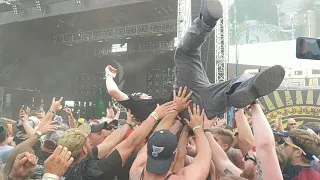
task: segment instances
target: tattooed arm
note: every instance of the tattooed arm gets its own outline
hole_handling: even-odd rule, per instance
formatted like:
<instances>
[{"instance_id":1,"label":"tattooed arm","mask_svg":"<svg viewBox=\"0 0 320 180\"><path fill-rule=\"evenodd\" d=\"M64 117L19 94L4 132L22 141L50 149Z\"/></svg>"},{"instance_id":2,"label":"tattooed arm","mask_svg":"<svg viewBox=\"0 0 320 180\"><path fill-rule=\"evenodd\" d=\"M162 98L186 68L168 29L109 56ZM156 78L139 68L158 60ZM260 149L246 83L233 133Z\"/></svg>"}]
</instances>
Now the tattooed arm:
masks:
<instances>
[{"instance_id":1,"label":"tattooed arm","mask_svg":"<svg viewBox=\"0 0 320 180\"><path fill-rule=\"evenodd\" d=\"M206 132L205 134L210 145L212 154L212 158L213 162L220 174L225 175L229 175L227 174L238 176L242 173L242 172L243 171L238 168L229 160L227 155L226 154L215 140L210 132Z\"/></svg>"},{"instance_id":2,"label":"tattooed arm","mask_svg":"<svg viewBox=\"0 0 320 180\"><path fill-rule=\"evenodd\" d=\"M145 167L147 160L147 145L145 145L139 152L134 162L131 167L130 172L130 179L133 180L140 180L141 175L143 170Z\"/></svg>"}]
</instances>

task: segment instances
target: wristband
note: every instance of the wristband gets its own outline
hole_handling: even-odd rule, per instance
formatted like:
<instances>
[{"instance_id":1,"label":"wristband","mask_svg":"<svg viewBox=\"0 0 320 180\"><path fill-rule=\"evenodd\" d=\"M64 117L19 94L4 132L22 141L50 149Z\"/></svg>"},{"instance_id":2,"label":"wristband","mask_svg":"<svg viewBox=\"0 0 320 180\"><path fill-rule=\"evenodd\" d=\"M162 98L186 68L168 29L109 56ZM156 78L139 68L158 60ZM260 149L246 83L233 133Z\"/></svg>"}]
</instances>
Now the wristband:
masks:
<instances>
[{"instance_id":1,"label":"wristband","mask_svg":"<svg viewBox=\"0 0 320 180\"><path fill-rule=\"evenodd\" d=\"M106 73L105 76L106 79L108 77L115 78L115 76L109 73Z\"/></svg>"},{"instance_id":2,"label":"wristband","mask_svg":"<svg viewBox=\"0 0 320 180\"><path fill-rule=\"evenodd\" d=\"M149 115L151 116L157 121L161 120L160 119L160 117L154 112L153 112Z\"/></svg>"},{"instance_id":3,"label":"wristband","mask_svg":"<svg viewBox=\"0 0 320 180\"><path fill-rule=\"evenodd\" d=\"M59 180L60 179L57 175L49 173L45 173L42 178L42 180Z\"/></svg>"},{"instance_id":4,"label":"wristband","mask_svg":"<svg viewBox=\"0 0 320 180\"><path fill-rule=\"evenodd\" d=\"M55 112L51 110L47 111L55 115L56 115L56 112Z\"/></svg>"},{"instance_id":5,"label":"wristband","mask_svg":"<svg viewBox=\"0 0 320 180\"><path fill-rule=\"evenodd\" d=\"M203 127L199 125L199 126L192 127L194 128L192 129L194 133L197 129L201 129Z\"/></svg>"},{"instance_id":6,"label":"wristband","mask_svg":"<svg viewBox=\"0 0 320 180\"><path fill-rule=\"evenodd\" d=\"M40 131L36 131L35 134L38 138L39 139L42 137L42 133Z\"/></svg>"},{"instance_id":7,"label":"wristband","mask_svg":"<svg viewBox=\"0 0 320 180\"><path fill-rule=\"evenodd\" d=\"M134 129L134 125L130 123L124 123L128 125L129 125L131 129Z\"/></svg>"}]
</instances>

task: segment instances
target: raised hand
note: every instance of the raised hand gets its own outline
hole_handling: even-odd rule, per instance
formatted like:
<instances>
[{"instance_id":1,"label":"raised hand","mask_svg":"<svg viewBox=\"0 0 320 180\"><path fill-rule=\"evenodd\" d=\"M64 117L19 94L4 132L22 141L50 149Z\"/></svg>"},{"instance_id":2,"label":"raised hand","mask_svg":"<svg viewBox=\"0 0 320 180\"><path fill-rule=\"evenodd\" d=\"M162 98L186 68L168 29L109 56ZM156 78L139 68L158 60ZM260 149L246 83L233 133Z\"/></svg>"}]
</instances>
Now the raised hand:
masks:
<instances>
[{"instance_id":1,"label":"raised hand","mask_svg":"<svg viewBox=\"0 0 320 180\"><path fill-rule=\"evenodd\" d=\"M68 107L67 107L63 110L68 114L66 115L71 116L72 114L72 110Z\"/></svg>"},{"instance_id":2,"label":"raised hand","mask_svg":"<svg viewBox=\"0 0 320 180\"><path fill-rule=\"evenodd\" d=\"M212 120L210 120L208 119L204 110L203 108L201 116L202 115L204 118L204 124L203 128L205 129L209 129L215 125L216 123L216 118Z\"/></svg>"},{"instance_id":3,"label":"raised hand","mask_svg":"<svg viewBox=\"0 0 320 180\"><path fill-rule=\"evenodd\" d=\"M74 159L75 158L71 157L71 153L66 147L58 146L53 153L44 163L44 173L49 173L54 174L60 177L62 177L68 168L74 160Z\"/></svg>"},{"instance_id":4,"label":"raised hand","mask_svg":"<svg viewBox=\"0 0 320 180\"><path fill-rule=\"evenodd\" d=\"M199 105L193 104L193 106L192 111L190 106L188 106L188 112L190 117L190 121L186 119L185 120L189 127L192 129L195 127L199 126L203 127L204 123L204 115L205 114L201 113L201 110Z\"/></svg>"},{"instance_id":5,"label":"raised hand","mask_svg":"<svg viewBox=\"0 0 320 180\"><path fill-rule=\"evenodd\" d=\"M171 101L161 105L161 107L158 103L156 110L155 108L155 112L159 117L161 119L165 117L165 116L178 110L176 105Z\"/></svg>"},{"instance_id":6,"label":"raised hand","mask_svg":"<svg viewBox=\"0 0 320 180\"><path fill-rule=\"evenodd\" d=\"M105 68L105 72L108 76L109 75L114 78L115 78L118 70L115 68L109 65Z\"/></svg>"},{"instance_id":7,"label":"raised hand","mask_svg":"<svg viewBox=\"0 0 320 180\"><path fill-rule=\"evenodd\" d=\"M55 96L52 100L52 105L51 103L50 111L53 111L55 113L59 112L62 108L61 101L62 103L63 97L61 97L57 102Z\"/></svg>"},{"instance_id":8,"label":"raised hand","mask_svg":"<svg viewBox=\"0 0 320 180\"><path fill-rule=\"evenodd\" d=\"M114 110L112 106L110 106L107 110L107 116L105 117L112 119L114 118L115 114L114 115Z\"/></svg>"},{"instance_id":9,"label":"raised hand","mask_svg":"<svg viewBox=\"0 0 320 180\"><path fill-rule=\"evenodd\" d=\"M42 123L42 121L39 125L38 131L44 135L44 134L48 134L50 132L54 132L58 129L58 125L54 123L56 123L57 122L52 122L52 121L48 123Z\"/></svg>"},{"instance_id":10,"label":"raised hand","mask_svg":"<svg viewBox=\"0 0 320 180\"><path fill-rule=\"evenodd\" d=\"M35 155L28 152L26 152L18 155L15 160L11 172L9 176L12 179L22 179L28 176L34 172L35 168L36 164L37 166L38 159Z\"/></svg>"},{"instance_id":11,"label":"raised hand","mask_svg":"<svg viewBox=\"0 0 320 180\"><path fill-rule=\"evenodd\" d=\"M180 112L184 111L189 105L191 102L191 100L189 100L192 95L192 94L191 90L187 95L187 87L183 87L185 88L180 87L178 92L177 94L175 89L174 88L173 102L177 107L177 111Z\"/></svg>"},{"instance_id":12,"label":"raised hand","mask_svg":"<svg viewBox=\"0 0 320 180\"><path fill-rule=\"evenodd\" d=\"M28 117L27 113L26 112L22 107L19 114L19 116L20 120L25 121L27 121Z\"/></svg>"},{"instance_id":13,"label":"raised hand","mask_svg":"<svg viewBox=\"0 0 320 180\"><path fill-rule=\"evenodd\" d=\"M127 113L127 118L126 123L133 124L133 117L131 113L131 111L132 110L128 109L126 115Z\"/></svg>"}]
</instances>

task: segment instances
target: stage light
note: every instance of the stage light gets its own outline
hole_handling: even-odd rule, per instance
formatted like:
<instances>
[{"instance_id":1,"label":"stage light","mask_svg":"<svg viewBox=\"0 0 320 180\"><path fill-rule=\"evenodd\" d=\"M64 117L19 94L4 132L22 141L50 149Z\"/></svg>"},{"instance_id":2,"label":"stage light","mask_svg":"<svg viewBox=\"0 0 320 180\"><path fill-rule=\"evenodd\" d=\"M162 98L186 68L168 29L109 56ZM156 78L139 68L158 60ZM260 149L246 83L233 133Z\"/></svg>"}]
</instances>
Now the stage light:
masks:
<instances>
[{"instance_id":1,"label":"stage light","mask_svg":"<svg viewBox=\"0 0 320 180\"><path fill-rule=\"evenodd\" d=\"M76 0L76 4L81 4L81 0Z\"/></svg>"},{"instance_id":2,"label":"stage light","mask_svg":"<svg viewBox=\"0 0 320 180\"><path fill-rule=\"evenodd\" d=\"M13 5L12 7L13 9L13 13L14 15L18 15L19 13L18 6L17 5Z\"/></svg>"},{"instance_id":3,"label":"stage light","mask_svg":"<svg viewBox=\"0 0 320 180\"><path fill-rule=\"evenodd\" d=\"M35 0L37 12L38 10L39 12L43 10L39 0L37 0L36 2Z\"/></svg>"}]
</instances>

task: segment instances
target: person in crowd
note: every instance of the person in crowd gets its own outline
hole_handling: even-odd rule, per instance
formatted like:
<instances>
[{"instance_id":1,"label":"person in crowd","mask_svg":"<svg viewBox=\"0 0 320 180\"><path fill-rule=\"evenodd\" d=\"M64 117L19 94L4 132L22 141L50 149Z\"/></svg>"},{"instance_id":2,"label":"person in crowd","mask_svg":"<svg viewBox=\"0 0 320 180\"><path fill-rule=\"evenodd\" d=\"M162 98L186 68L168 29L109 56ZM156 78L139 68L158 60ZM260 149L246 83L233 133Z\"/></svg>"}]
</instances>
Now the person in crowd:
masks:
<instances>
[{"instance_id":1,"label":"person in crowd","mask_svg":"<svg viewBox=\"0 0 320 180\"><path fill-rule=\"evenodd\" d=\"M42 179L45 180L59 180L61 179L63 175L67 170L74 160L74 159L75 158L71 157L71 153L67 148L60 146L58 146L52 154L52 155L49 156L44 163L44 174Z\"/></svg>"},{"instance_id":2,"label":"person in crowd","mask_svg":"<svg viewBox=\"0 0 320 180\"><path fill-rule=\"evenodd\" d=\"M63 134L66 130L62 130L58 128L56 131L48 133L47 135L43 136L44 137L42 141L44 142L40 144L41 150L41 151L35 154L37 154L38 155L40 164L42 165L47 158L53 153L57 146L58 141Z\"/></svg>"},{"instance_id":3,"label":"person in crowd","mask_svg":"<svg viewBox=\"0 0 320 180\"><path fill-rule=\"evenodd\" d=\"M0 160L2 163L6 163L7 160L9 155L11 154L14 147L8 145L9 134L8 129L5 125L0 125Z\"/></svg>"},{"instance_id":4,"label":"person in crowd","mask_svg":"<svg viewBox=\"0 0 320 180\"><path fill-rule=\"evenodd\" d=\"M85 123L77 128L67 130L59 140L58 145L68 148L71 153L71 157L74 157L74 162L64 175L65 180L78 179L113 179L118 173L122 173L122 169L126 163L127 160L131 155L139 144L144 141L156 123L169 114L176 112L180 112L186 108L190 103L189 99L192 95L191 91L187 96L187 88L180 88L178 95L179 97L175 98L173 102L169 102L157 107L143 123L131 133L127 139L123 140L128 131L134 128L132 121L132 117L128 119L126 124L121 128L114 132L109 136L102 143L92 150L92 147L88 137L91 131L90 126ZM176 93L172 96L176 97Z\"/></svg>"},{"instance_id":5,"label":"person in crowd","mask_svg":"<svg viewBox=\"0 0 320 180\"><path fill-rule=\"evenodd\" d=\"M231 147L227 152L226 150L226 153L231 162L238 167L238 168L243 169L245 168L243 160L244 158L243 153L242 155L241 150Z\"/></svg>"},{"instance_id":6,"label":"person in crowd","mask_svg":"<svg viewBox=\"0 0 320 180\"><path fill-rule=\"evenodd\" d=\"M211 132L213 136L218 143L225 152L227 152L232 146L234 139L233 140L234 133L231 131L223 128L217 127L215 127L211 129Z\"/></svg>"},{"instance_id":7,"label":"person in crowd","mask_svg":"<svg viewBox=\"0 0 320 180\"><path fill-rule=\"evenodd\" d=\"M75 128L77 124L77 121L74 116L71 109L72 108L66 107L64 110L67 114L69 121L69 127L71 128Z\"/></svg>"},{"instance_id":8,"label":"person in crowd","mask_svg":"<svg viewBox=\"0 0 320 180\"><path fill-rule=\"evenodd\" d=\"M314 159L314 156L320 156L320 137L315 134L311 133L306 130L298 129L291 129L289 133L289 137L285 140L283 151L287 158L288 158L288 162L283 170L283 178L286 180L292 179L299 180L308 179L313 180L320 179L320 173L316 172L310 167L311 163Z\"/></svg>"},{"instance_id":9,"label":"person in crowd","mask_svg":"<svg viewBox=\"0 0 320 180\"><path fill-rule=\"evenodd\" d=\"M204 135L203 128L203 120L204 118L199 105L193 104L193 108L188 107L188 112L190 116L190 121L186 119L186 122L193 131L195 135L196 140L197 154L191 164L181 169L173 174L172 171L173 166L174 166L178 143L177 138L169 130L177 114L173 114L172 116L168 115L167 119L162 120L157 127L154 132L150 137L147 144L139 153L130 171L130 179L134 180L143 179L206 179L208 175L211 161L211 154L209 145Z\"/></svg>"},{"instance_id":10,"label":"person in crowd","mask_svg":"<svg viewBox=\"0 0 320 180\"><path fill-rule=\"evenodd\" d=\"M283 147L279 146L277 146L276 149L277 156L281 170L282 172L283 170L286 165L287 161L288 161L286 156L283 151Z\"/></svg>"},{"instance_id":11,"label":"person in crowd","mask_svg":"<svg viewBox=\"0 0 320 180\"><path fill-rule=\"evenodd\" d=\"M35 155L33 150L29 147L24 146L20 146L20 147L14 149L12 153L10 155L6 164L4 168L4 174L5 178L9 178L13 180L25 180L29 179L34 171L34 169L37 164L38 159Z\"/></svg>"},{"instance_id":12,"label":"person in crowd","mask_svg":"<svg viewBox=\"0 0 320 180\"><path fill-rule=\"evenodd\" d=\"M201 10L200 17L196 18L191 25L177 47L174 58L175 68L175 75L174 88L187 86L193 93L192 100L203 108L208 118L213 119L224 114L227 108L233 106L237 108L241 108L245 107L258 98L273 92L281 83L285 75L285 71L283 67L277 65L259 73L255 76L245 75L217 84L211 84L207 76L201 60L201 53L200 49L202 45L214 29L216 23L222 16L223 12L221 3L217 0L201 0ZM171 100L173 97L168 97L156 99L143 99L128 95L121 91L113 80L117 74L117 70L110 66L105 67L106 77L106 86L109 94L127 109L131 109L133 115L140 121L144 120L153 110L157 104L162 104ZM188 117L186 110L181 116Z\"/></svg>"},{"instance_id":13,"label":"person in crowd","mask_svg":"<svg viewBox=\"0 0 320 180\"><path fill-rule=\"evenodd\" d=\"M92 147L96 147L104 141L106 137L108 137L112 132L109 130L107 130L108 126L108 123L106 122L102 122L104 123L96 124L92 124L91 127L91 131L88 137L90 139L91 145Z\"/></svg>"},{"instance_id":14,"label":"person in crowd","mask_svg":"<svg viewBox=\"0 0 320 180\"><path fill-rule=\"evenodd\" d=\"M289 118L287 122L287 128L286 126L285 131L290 131L292 129L297 127L297 124L295 119L291 118Z\"/></svg>"}]
</instances>

